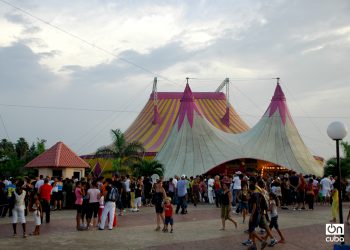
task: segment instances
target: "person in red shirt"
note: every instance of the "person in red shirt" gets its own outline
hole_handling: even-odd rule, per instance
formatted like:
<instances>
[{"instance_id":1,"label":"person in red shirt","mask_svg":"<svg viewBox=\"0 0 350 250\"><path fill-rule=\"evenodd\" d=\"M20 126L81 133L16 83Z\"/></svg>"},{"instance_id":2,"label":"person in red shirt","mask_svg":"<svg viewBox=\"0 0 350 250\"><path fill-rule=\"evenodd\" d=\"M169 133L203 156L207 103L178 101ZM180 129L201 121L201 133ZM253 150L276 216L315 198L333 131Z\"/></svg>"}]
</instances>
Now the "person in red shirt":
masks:
<instances>
[{"instance_id":1,"label":"person in red shirt","mask_svg":"<svg viewBox=\"0 0 350 250\"><path fill-rule=\"evenodd\" d=\"M171 228L170 233L173 233L173 208L171 203L171 199L170 197L166 197L164 206L165 214L165 219L163 232L168 232L168 225L170 222Z\"/></svg>"},{"instance_id":2,"label":"person in red shirt","mask_svg":"<svg viewBox=\"0 0 350 250\"><path fill-rule=\"evenodd\" d=\"M45 212L46 218L46 223L49 223L50 221L50 204L52 187L49 183L49 181L47 178L44 180L44 184L40 187L39 191L40 195L40 200L42 207L43 212Z\"/></svg>"}]
</instances>

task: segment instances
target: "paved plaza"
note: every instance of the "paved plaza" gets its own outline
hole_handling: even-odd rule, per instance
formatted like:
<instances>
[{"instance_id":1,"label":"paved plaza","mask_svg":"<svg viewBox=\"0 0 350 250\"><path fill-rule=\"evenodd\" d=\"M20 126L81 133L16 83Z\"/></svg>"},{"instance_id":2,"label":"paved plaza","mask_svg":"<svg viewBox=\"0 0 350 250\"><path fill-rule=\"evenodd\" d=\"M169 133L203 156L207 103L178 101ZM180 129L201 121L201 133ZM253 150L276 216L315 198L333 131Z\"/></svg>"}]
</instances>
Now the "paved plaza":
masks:
<instances>
[{"instance_id":1,"label":"paved plaza","mask_svg":"<svg viewBox=\"0 0 350 250\"><path fill-rule=\"evenodd\" d=\"M155 232L155 217L154 208L143 208L137 213L128 212L123 216L118 216L118 225L116 229L100 231L95 229L88 231L75 231L75 210L53 211L50 224L43 223L40 236L29 236L25 240L20 236L22 232L20 225L18 225L18 236L13 238L10 218L0 218L0 249L59 249L63 250L70 249L194 249L248 249L240 243L248 238L248 234L243 233L247 227L247 223L243 224L241 216L233 215L234 219L239 222L236 230L231 222L227 222L226 231L221 231L220 210L211 205L200 205L196 208L190 204L187 215L174 215L174 233ZM325 242L325 224L329 221L331 216L330 207L316 206L315 211L300 211L280 210L279 219L280 227L287 240L287 244L277 244L273 249L288 249L292 250L303 249L333 249L333 244ZM34 225L30 214L27 218L27 233L33 231ZM349 226L345 225L345 240L350 243ZM344 216L345 220L350 204L345 203L344 208ZM272 232L277 236L277 231ZM272 249L271 246L265 249Z\"/></svg>"}]
</instances>

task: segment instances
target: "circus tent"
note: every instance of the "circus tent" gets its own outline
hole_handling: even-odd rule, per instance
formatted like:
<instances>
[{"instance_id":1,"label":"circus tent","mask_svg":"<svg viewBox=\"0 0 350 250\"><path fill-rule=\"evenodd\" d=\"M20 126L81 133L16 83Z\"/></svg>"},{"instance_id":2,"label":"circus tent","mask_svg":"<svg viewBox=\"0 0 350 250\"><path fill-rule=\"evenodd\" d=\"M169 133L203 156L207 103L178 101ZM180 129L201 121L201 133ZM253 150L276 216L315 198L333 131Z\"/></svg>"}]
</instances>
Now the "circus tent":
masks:
<instances>
[{"instance_id":1,"label":"circus tent","mask_svg":"<svg viewBox=\"0 0 350 250\"><path fill-rule=\"evenodd\" d=\"M127 141L138 141L143 143L146 153L154 156L161 149L171 132L181 105L181 100L183 96L183 92L159 92L153 91L146 105L135 120L126 131L125 134ZM201 113L215 128L228 133L240 133L248 130L249 128L247 124L242 120L231 105L226 105L228 104L226 96L223 92L193 92L194 102L201 111Z\"/></svg>"},{"instance_id":2,"label":"circus tent","mask_svg":"<svg viewBox=\"0 0 350 250\"><path fill-rule=\"evenodd\" d=\"M284 94L279 83L277 84L273 98L267 110L258 123L251 129L245 132L238 134L230 134L219 129L209 122L203 114L203 110L196 104L195 97L192 93L188 84L187 84L184 92L176 119L169 136L164 145L158 153L156 157L164 166L166 170L165 176L170 177L176 174L185 174L189 176L201 174L223 163L237 159L248 158L262 160L276 164L283 167L300 173L321 175L323 170L313 157L303 142L300 136L289 112Z\"/></svg>"}]
</instances>

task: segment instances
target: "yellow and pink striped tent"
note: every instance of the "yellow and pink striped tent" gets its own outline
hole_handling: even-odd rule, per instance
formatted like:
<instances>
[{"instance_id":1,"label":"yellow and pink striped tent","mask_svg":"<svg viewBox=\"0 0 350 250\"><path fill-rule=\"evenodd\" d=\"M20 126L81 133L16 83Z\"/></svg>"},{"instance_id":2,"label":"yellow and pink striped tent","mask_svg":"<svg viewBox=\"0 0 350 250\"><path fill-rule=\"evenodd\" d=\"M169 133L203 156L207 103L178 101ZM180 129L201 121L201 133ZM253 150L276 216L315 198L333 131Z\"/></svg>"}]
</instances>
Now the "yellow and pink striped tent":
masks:
<instances>
[{"instance_id":1,"label":"yellow and pink striped tent","mask_svg":"<svg viewBox=\"0 0 350 250\"><path fill-rule=\"evenodd\" d=\"M157 98L158 100L156 110L154 107L154 97L152 92L146 105L135 120L126 131L125 135L128 141L138 141L144 144L147 155L155 155L161 148L168 137L172 128L174 125L180 106L180 101L183 96L183 92L157 92ZM200 108L201 112L210 123L215 127L227 133L239 133L249 130L248 126L239 116L231 105L228 110L229 118L224 118L227 110L226 105L226 97L224 93L220 92L193 92L194 99L197 106Z\"/></svg>"}]
</instances>

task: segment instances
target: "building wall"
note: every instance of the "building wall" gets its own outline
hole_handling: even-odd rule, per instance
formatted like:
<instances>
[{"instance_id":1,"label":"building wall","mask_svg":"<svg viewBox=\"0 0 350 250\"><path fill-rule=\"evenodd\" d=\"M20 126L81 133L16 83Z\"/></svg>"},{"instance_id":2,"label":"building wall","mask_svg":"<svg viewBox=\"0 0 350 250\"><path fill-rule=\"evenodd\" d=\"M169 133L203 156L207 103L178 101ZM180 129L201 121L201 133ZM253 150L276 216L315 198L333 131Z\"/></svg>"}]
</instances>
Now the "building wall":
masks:
<instances>
[{"instance_id":1,"label":"building wall","mask_svg":"<svg viewBox=\"0 0 350 250\"><path fill-rule=\"evenodd\" d=\"M72 178L73 175L74 177L74 172L79 172L80 174L80 178L84 177L85 175L85 168L65 168L62 173L64 179L65 178Z\"/></svg>"},{"instance_id":2,"label":"building wall","mask_svg":"<svg viewBox=\"0 0 350 250\"><path fill-rule=\"evenodd\" d=\"M52 169L48 168L38 168L39 175L43 175L44 177L49 176L51 177L52 175Z\"/></svg>"},{"instance_id":3,"label":"building wall","mask_svg":"<svg viewBox=\"0 0 350 250\"><path fill-rule=\"evenodd\" d=\"M80 174L80 178L84 177L85 175L85 168L62 168L62 178L71 178L74 174L74 172L79 172ZM49 168L38 168L39 174L39 175L43 175L44 177L48 176L52 177L53 175L53 169Z\"/></svg>"}]
</instances>

